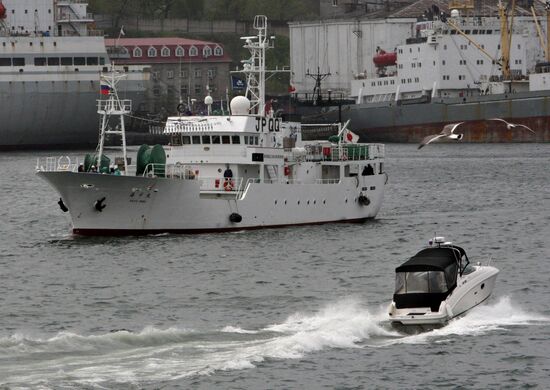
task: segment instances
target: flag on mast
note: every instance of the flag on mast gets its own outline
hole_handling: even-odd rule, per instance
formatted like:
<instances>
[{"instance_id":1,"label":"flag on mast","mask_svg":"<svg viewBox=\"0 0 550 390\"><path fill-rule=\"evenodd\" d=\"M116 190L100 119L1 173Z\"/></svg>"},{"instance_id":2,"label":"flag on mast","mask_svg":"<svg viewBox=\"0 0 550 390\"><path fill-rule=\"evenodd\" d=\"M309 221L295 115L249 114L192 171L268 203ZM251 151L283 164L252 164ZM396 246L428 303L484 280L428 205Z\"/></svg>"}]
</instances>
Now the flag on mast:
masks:
<instances>
[{"instance_id":1,"label":"flag on mast","mask_svg":"<svg viewBox=\"0 0 550 390\"><path fill-rule=\"evenodd\" d=\"M108 82L102 77L101 76L100 83L100 91L101 95L109 95L110 91L111 93L111 88Z\"/></svg>"}]
</instances>

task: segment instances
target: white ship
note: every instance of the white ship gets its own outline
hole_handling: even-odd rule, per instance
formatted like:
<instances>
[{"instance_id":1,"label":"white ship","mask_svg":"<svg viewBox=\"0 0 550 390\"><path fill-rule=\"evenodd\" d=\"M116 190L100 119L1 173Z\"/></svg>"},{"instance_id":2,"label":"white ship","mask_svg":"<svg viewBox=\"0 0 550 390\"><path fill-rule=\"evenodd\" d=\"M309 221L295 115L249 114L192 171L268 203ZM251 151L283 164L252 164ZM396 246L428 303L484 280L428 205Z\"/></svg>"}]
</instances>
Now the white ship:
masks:
<instances>
[{"instance_id":1,"label":"white ship","mask_svg":"<svg viewBox=\"0 0 550 390\"><path fill-rule=\"evenodd\" d=\"M107 53L102 32L90 28L93 22L92 15L87 12L87 2L78 0L0 0L0 102L0 118L0 149L90 146L97 144L97 115L93 105L100 91L100 71L108 71L110 63ZM142 67L126 67L127 78L120 86L121 92L136 102L144 95L148 78Z\"/></svg>"},{"instance_id":2,"label":"white ship","mask_svg":"<svg viewBox=\"0 0 550 390\"><path fill-rule=\"evenodd\" d=\"M64 158L38 161L37 172L60 194L60 207L70 212L74 234L89 235L145 234L164 232L196 233L336 222L361 222L375 217L381 207L387 176L384 171L384 146L380 144L343 143L351 133L344 126L336 125L337 141L302 141L302 132L308 130L299 123L283 121L266 108L264 90L266 74L265 67L265 53L272 43L267 36L267 17L258 15L253 22L259 35L245 38L245 47L251 51L251 58L243 62L248 84L247 95L234 98L231 103L232 116L170 117L164 131L172 137L169 146L142 147L134 159L136 165L130 165L126 155L123 116L130 108L131 102L119 99L113 87L109 100L99 101L99 112L103 117L98 154L81 165ZM89 171L109 171L109 164L104 155L103 142L105 134L116 133L123 137L123 158L119 159L115 174L102 174ZM108 116L120 116L121 126L109 126ZM115 88L117 76L113 75L106 81ZM211 103L211 98L206 96L205 103Z\"/></svg>"}]
</instances>

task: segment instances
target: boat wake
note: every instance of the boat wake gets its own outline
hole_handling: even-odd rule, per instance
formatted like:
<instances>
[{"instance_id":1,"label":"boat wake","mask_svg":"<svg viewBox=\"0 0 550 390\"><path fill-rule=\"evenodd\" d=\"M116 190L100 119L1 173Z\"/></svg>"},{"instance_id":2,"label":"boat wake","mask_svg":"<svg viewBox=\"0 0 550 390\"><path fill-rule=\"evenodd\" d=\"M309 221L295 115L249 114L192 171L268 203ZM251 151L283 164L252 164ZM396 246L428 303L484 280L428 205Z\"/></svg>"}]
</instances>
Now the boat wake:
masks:
<instances>
[{"instance_id":1,"label":"boat wake","mask_svg":"<svg viewBox=\"0 0 550 390\"><path fill-rule=\"evenodd\" d=\"M428 343L432 340L468 333L474 335L510 326L550 322L549 318L522 312L513 307L509 298L504 298L494 304L477 308L466 316L452 322L444 328L412 336L402 335L387 324L384 309L373 314L357 300L349 299L332 304L315 313L294 313L283 322L258 329L245 329L232 325L216 331L204 332L181 328L157 329L149 326L140 332L119 331L98 335L84 336L67 332L60 333L53 337L44 339L18 334L0 339L0 378L4 378L0 384L17 387L22 384L33 387L59 387L76 385L109 386L124 383L144 385L202 375L207 375L217 371L247 369L271 359L296 359L317 351L333 348L364 348L386 346L401 343Z\"/></svg>"},{"instance_id":2,"label":"boat wake","mask_svg":"<svg viewBox=\"0 0 550 390\"><path fill-rule=\"evenodd\" d=\"M505 296L490 304L481 305L473 309L465 315L452 320L445 326L441 328L406 336L387 342L387 344L405 343L416 344L435 342L440 342L449 336L462 336L466 335L473 336L481 335L489 332L503 330L516 326L544 324L550 322L550 318L537 314L527 312L522 310L512 303L510 298Z\"/></svg>"}]
</instances>

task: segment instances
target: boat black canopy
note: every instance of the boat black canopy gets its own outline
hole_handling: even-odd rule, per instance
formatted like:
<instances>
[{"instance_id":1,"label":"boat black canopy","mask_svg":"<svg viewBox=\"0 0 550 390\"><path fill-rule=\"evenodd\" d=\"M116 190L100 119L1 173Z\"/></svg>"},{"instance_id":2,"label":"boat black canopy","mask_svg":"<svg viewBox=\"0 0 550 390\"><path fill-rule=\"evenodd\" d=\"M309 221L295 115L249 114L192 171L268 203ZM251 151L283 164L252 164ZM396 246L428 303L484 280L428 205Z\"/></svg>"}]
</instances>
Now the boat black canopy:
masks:
<instances>
[{"instance_id":1,"label":"boat black canopy","mask_svg":"<svg viewBox=\"0 0 550 390\"><path fill-rule=\"evenodd\" d=\"M450 264L459 264L461 257L467 255L462 247L449 245L444 247L432 247L423 249L403 264L396 268L395 272L410 272L433 271L444 271Z\"/></svg>"}]
</instances>

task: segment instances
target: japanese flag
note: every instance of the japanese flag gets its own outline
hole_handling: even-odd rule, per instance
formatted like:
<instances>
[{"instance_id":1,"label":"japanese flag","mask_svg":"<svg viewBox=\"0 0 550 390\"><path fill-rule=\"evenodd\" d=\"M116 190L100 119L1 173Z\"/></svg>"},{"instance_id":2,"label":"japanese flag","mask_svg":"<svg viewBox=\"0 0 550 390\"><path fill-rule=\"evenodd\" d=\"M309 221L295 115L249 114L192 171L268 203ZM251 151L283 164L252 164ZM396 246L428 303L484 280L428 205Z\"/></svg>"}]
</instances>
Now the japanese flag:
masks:
<instances>
[{"instance_id":1,"label":"japanese flag","mask_svg":"<svg viewBox=\"0 0 550 390\"><path fill-rule=\"evenodd\" d=\"M357 143L359 140L359 136L348 129L345 129L343 133L343 143Z\"/></svg>"}]
</instances>

